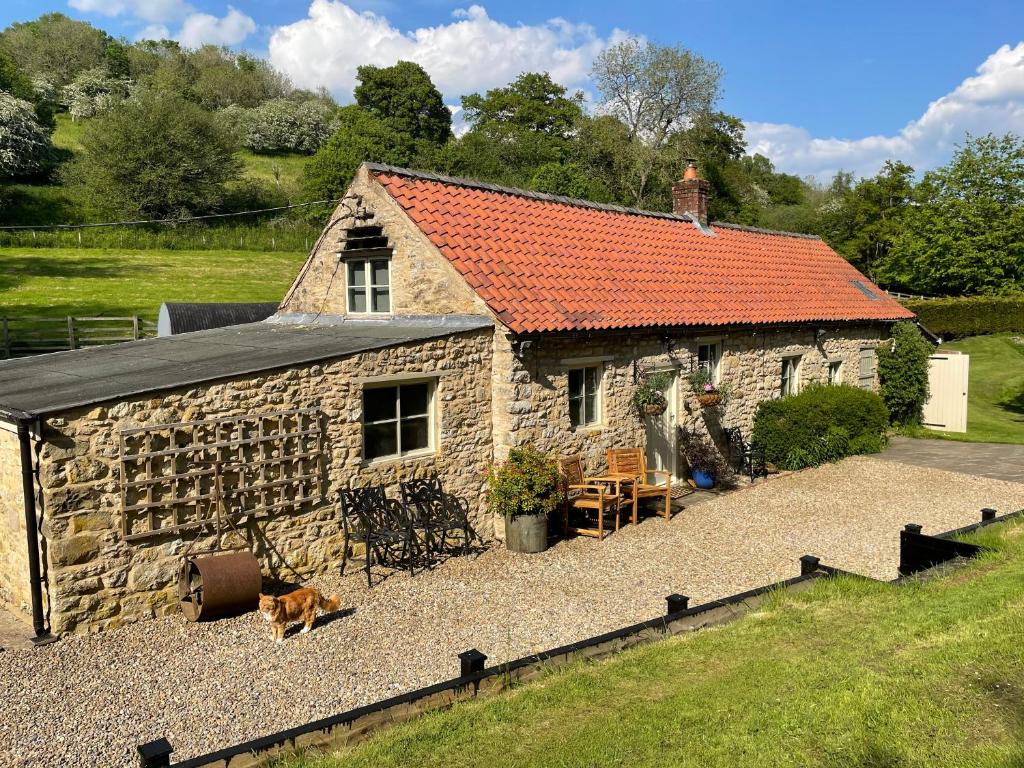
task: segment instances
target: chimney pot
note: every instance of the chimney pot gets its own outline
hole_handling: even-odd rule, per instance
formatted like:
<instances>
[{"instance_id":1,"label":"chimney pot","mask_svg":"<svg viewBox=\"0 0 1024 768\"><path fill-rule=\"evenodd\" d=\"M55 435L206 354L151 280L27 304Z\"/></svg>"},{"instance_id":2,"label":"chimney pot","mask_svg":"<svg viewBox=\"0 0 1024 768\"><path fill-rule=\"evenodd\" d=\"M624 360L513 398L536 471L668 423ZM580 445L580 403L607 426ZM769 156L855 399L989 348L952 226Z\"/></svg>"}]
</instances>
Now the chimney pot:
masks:
<instances>
[{"instance_id":1,"label":"chimney pot","mask_svg":"<svg viewBox=\"0 0 1024 768\"><path fill-rule=\"evenodd\" d=\"M708 223L707 212L708 194L710 190L710 181L699 178L696 160L690 159L687 163L683 179L672 184L673 213L678 215L689 214L695 218L705 227Z\"/></svg>"}]
</instances>

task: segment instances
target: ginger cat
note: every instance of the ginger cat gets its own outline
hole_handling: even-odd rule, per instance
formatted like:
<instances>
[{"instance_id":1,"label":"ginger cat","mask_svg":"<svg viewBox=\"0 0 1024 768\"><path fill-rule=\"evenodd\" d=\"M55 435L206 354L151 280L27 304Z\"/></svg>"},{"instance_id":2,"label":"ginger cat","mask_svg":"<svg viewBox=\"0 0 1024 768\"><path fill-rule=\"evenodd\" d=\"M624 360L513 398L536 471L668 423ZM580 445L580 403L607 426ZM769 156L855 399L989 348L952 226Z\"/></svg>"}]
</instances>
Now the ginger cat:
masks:
<instances>
[{"instance_id":1,"label":"ginger cat","mask_svg":"<svg viewBox=\"0 0 1024 768\"><path fill-rule=\"evenodd\" d=\"M327 612L336 611L340 605L340 598L335 594L326 600L317 588L308 587L298 589L288 594L278 597L259 593L259 611L272 626L273 636L276 642L282 642L288 622L302 619L305 625L299 633L307 633L311 630L319 609Z\"/></svg>"}]
</instances>

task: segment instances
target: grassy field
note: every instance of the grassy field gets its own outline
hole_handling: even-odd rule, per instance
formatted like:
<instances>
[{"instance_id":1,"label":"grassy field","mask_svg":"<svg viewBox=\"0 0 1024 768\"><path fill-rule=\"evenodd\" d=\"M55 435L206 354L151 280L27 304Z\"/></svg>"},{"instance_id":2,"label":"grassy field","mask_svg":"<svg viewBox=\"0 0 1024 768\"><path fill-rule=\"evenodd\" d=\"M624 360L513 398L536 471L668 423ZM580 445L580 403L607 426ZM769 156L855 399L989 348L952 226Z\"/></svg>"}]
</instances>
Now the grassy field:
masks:
<instances>
[{"instance_id":1,"label":"grassy field","mask_svg":"<svg viewBox=\"0 0 1024 768\"><path fill-rule=\"evenodd\" d=\"M0 253L0 315L62 316L67 315L138 315L155 320L160 303L166 301L228 301L249 302L281 300L305 258L305 253L287 252L264 253L251 251L207 250L200 251L156 250L140 251L104 249L33 249L1 248Z\"/></svg>"},{"instance_id":2,"label":"grassy field","mask_svg":"<svg viewBox=\"0 0 1024 768\"><path fill-rule=\"evenodd\" d=\"M74 200L60 184L10 184L5 187L0 198L0 224L15 225L37 225L57 223L79 223L82 219ZM243 178L257 179L278 185L291 200L298 201L302 197L300 183L304 166L309 156L296 153L285 153L274 155L257 155L245 149L236 154L243 165ZM52 137L53 145L69 160L74 154L82 151L81 136L87 121L73 122L68 114L58 114L56 118L56 128Z\"/></svg>"},{"instance_id":3,"label":"grassy field","mask_svg":"<svg viewBox=\"0 0 1024 768\"><path fill-rule=\"evenodd\" d=\"M368 742L332 755L286 760L280 768L340 768L400 766L556 766L561 767L622 766L1020 766L1024 758L1024 651L1019 642L1024 622L1024 527L1008 525L1002 533L989 528L979 538L998 549L946 577L899 586L849 579L826 580L801 595L780 595L771 607L730 626L635 649L607 662L573 667L506 694L433 714L384 732Z\"/></svg>"},{"instance_id":4,"label":"grassy field","mask_svg":"<svg viewBox=\"0 0 1024 768\"><path fill-rule=\"evenodd\" d=\"M944 345L942 349L955 350L970 355L968 402L968 431L964 433L947 433L921 429L919 435L964 441L1024 444L1024 343L1022 334L996 334L968 338Z\"/></svg>"}]
</instances>

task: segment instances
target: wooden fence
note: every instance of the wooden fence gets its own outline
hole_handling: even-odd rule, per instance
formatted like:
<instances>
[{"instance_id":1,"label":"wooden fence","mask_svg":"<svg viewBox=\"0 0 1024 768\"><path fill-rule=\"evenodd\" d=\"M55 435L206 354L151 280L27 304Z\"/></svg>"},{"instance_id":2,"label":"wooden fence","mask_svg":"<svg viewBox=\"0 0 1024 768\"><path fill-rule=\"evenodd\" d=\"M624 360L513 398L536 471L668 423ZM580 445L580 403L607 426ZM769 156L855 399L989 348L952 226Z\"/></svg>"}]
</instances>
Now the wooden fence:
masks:
<instances>
[{"instance_id":1,"label":"wooden fence","mask_svg":"<svg viewBox=\"0 0 1024 768\"><path fill-rule=\"evenodd\" d=\"M129 341L155 335L156 327L155 322L142 320L138 316L116 317L5 317L0 317L0 359L35 355Z\"/></svg>"}]
</instances>

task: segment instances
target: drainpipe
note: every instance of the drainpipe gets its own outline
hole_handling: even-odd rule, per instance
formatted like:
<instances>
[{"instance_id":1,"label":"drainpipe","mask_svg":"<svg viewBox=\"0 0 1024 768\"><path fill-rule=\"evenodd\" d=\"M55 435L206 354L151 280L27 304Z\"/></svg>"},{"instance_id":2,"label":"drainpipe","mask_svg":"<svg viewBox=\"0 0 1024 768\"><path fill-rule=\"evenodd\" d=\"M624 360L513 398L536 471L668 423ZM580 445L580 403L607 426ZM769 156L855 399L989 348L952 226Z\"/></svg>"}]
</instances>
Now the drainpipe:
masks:
<instances>
[{"instance_id":1,"label":"drainpipe","mask_svg":"<svg viewBox=\"0 0 1024 768\"><path fill-rule=\"evenodd\" d=\"M42 584L35 493L30 426L33 420L32 414L24 413L13 414L19 440L23 487L23 497L26 532L33 628L34 634L33 642L37 644L47 644L57 639L49 633L46 627L42 593Z\"/></svg>"}]
</instances>

